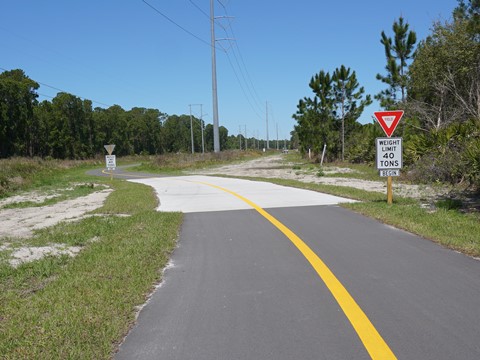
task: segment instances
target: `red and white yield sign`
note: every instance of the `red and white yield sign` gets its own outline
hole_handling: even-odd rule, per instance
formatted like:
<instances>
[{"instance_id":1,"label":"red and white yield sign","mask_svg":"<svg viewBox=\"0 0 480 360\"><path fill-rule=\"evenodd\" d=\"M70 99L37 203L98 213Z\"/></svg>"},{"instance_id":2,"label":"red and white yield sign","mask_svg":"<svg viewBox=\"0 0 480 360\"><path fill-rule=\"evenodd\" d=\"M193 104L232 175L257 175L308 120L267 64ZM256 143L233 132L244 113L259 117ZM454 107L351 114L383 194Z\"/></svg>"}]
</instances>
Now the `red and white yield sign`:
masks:
<instances>
[{"instance_id":1,"label":"red and white yield sign","mask_svg":"<svg viewBox=\"0 0 480 360\"><path fill-rule=\"evenodd\" d=\"M385 111L373 112L376 119L381 126L387 136L387 137L391 137L398 124L400 120L403 116L404 112L403 110L394 110L390 111Z\"/></svg>"}]
</instances>

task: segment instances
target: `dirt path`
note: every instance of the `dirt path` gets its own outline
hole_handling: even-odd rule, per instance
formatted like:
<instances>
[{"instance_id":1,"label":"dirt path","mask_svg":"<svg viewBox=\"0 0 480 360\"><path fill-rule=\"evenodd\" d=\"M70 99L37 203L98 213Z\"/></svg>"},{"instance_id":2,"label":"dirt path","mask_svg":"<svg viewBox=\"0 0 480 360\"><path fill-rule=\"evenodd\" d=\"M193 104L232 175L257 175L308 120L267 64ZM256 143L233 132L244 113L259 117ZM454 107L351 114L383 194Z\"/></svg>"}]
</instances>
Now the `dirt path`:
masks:
<instances>
[{"instance_id":1,"label":"dirt path","mask_svg":"<svg viewBox=\"0 0 480 360\"><path fill-rule=\"evenodd\" d=\"M314 183L341 186L351 187L374 192L386 193L386 180L372 181L348 178L318 176L312 172L296 170L292 169L294 164L284 164L283 155L275 155L273 156L268 156L239 164L227 165L212 169L196 171L195 173L209 175L216 174L220 174L232 176L242 176L287 179L296 180L308 183ZM438 196L447 192L447 189L435 188L429 186L411 185L394 182L394 194L405 197L410 197L420 199L426 199ZM352 169L325 166L324 173L352 172Z\"/></svg>"}]
</instances>

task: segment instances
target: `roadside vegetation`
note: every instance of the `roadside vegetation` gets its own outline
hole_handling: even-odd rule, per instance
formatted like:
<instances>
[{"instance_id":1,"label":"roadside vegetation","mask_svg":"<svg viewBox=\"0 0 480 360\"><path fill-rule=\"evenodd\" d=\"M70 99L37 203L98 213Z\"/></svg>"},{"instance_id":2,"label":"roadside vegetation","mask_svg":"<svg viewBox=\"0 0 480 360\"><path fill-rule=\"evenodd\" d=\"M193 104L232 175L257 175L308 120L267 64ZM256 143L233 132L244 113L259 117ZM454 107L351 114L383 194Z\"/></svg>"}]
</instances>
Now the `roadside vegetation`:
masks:
<instances>
[{"instance_id":1,"label":"roadside vegetation","mask_svg":"<svg viewBox=\"0 0 480 360\"><path fill-rule=\"evenodd\" d=\"M261 152L253 150L245 151L238 151L229 150L218 153L211 152L203 154L180 153L176 154L167 154L151 157L136 167L129 168L129 170L175 175L173 174L181 174L185 171L189 171L208 167L217 166L248 160L252 160L261 156Z\"/></svg>"},{"instance_id":2,"label":"roadside vegetation","mask_svg":"<svg viewBox=\"0 0 480 360\"><path fill-rule=\"evenodd\" d=\"M427 183L438 182L480 187L480 16L480 2L459 0L450 20L433 22L429 36L417 42L416 33L402 16L394 21L391 31L382 31L379 37L385 56L385 68L375 76L386 87L374 96L384 110L404 110L404 116L393 136L403 138L403 165L409 168L408 179L417 183ZM365 164L374 163L376 154L375 139L384 135L377 123L360 124L359 120L365 105L372 101L359 84L354 70L341 65L334 69L323 69L312 76L307 88L311 95L299 100L294 118L296 123L291 142L304 154L310 154L319 160L325 147L328 162L343 161Z\"/></svg>"},{"instance_id":3,"label":"roadside vegetation","mask_svg":"<svg viewBox=\"0 0 480 360\"><path fill-rule=\"evenodd\" d=\"M0 252L0 352L2 359L109 359L135 319L135 308L143 304L156 283L161 280L161 272L175 246L182 217L180 213L159 213L155 211L157 199L150 187L118 180L111 181L85 175L85 171L93 164L57 162L55 167L52 162L31 161L18 159L9 161L8 165L11 173L18 183L5 187L9 194L23 190L53 190L57 185L61 188L75 182L103 184L114 189L103 207L95 211L96 215L74 223L61 223L52 227L36 231L34 237L22 239L0 238L0 245L12 244L13 248L47 246L53 244L80 247L81 251L74 257L66 255L47 257L13 267L8 262L8 250ZM0 164L3 173L5 161Z\"/></svg>"}]
</instances>

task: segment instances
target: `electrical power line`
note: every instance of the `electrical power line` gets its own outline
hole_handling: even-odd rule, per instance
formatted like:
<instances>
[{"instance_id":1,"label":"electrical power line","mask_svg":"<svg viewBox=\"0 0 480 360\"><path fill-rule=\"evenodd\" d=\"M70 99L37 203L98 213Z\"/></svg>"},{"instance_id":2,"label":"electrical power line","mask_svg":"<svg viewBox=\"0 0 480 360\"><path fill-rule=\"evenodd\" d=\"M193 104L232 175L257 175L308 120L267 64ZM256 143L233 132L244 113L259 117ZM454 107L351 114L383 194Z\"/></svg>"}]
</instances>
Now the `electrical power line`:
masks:
<instances>
[{"instance_id":1,"label":"electrical power line","mask_svg":"<svg viewBox=\"0 0 480 360\"><path fill-rule=\"evenodd\" d=\"M229 18L227 9L224 3L218 0L216 1L223 7L226 17L219 17L215 19L215 23L223 29L228 39L223 39L228 41L232 49L231 53L235 61L233 62L228 56L229 50L221 46L222 49L227 56L229 63L243 93L250 106L257 116L263 119L259 114L263 112L263 107L259 104L263 103L257 93L245 64L243 57L235 37L231 21L228 21L228 25L224 26L221 21L217 20L224 18ZM192 0L188 0L192 5L210 21L210 16L196 3ZM234 64L236 64L238 71L235 68ZM230 28L231 34L229 32L228 28Z\"/></svg>"},{"instance_id":2,"label":"electrical power line","mask_svg":"<svg viewBox=\"0 0 480 360\"><path fill-rule=\"evenodd\" d=\"M257 93L247 69L239 47L233 37L230 37L229 31L218 19L225 17L219 17L212 20L218 25L222 27L227 36L227 39L221 39L228 41L232 49L231 54L233 55L238 71L236 70L235 66L230 57L228 50L222 47L221 48L225 54L240 87L248 103L256 115L261 119L264 119L260 114L262 113L263 109L260 103L258 93ZM209 46L214 46L214 45L205 41L182 26L145 0L141 0L147 5L170 22L194 38ZM196 8L208 21L212 21L209 14L200 7L197 3L192 0L188 0L190 4ZM226 7L221 1L217 0L217 1L223 8L226 14L228 15ZM230 28L232 35L234 35L233 28L229 20L228 27ZM231 45L233 41L235 46ZM219 49L215 46L217 50Z\"/></svg>"},{"instance_id":3,"label":"electrical power line","mask_svg":"<svg viewBox=\"0 0 480 360\"><path fill-rule=\"evenodd\" d=\"M208 14L201 8L192 0L189 0L189 2L203 14L206 18L210 20L210 15Z\"/></svg>"},{"instance_id":4,"label":"electrical power line","mask_svg":"<svg viewBox=\"0 0 480 360\"><path fill-rule=\"evenodd\" d=\"M75 96L83 100L88 100L92 102L103 106L109 107L112 106L95 100L94 100L74 94L70 92L48 84L38 81L32 79L32 80L41 85L55 90L61 92L70 94ZM47 95L42 94L37 92L37 94L42 96L49 97L53 99L54 97ZM0 66L0 70L7 71L11 71L1 67Z\"/></svg>"},{"instance_id":5,"label":"electrical power line","mask_svg":"<svg viewBox=\"0 0 480 360\"><path fill-rule=\"evenodd\" d=\"M232 46L232 53L234 57L242 77L245 83L247 89L251 97L254 101L258 109L262 112L263 110L262 102L259 97L252 80L247 68L239 46L238 45L238 41L234 41L234 43ZM227 35L227 36L236 39L233 27L231 22L228 22L228 26L231 32L231 35L227 28L223 26L222 27ZM223 7L225 13L229 18L228 11L225 5L219 0L216 1ZM238 51L238 56L236 55Z\"/></svg>"},{"instance_id":6,"label":"electrical power line","mask_svg":"<svg viewBox=\"0 0 480 360\"><path fill-rule=\"evenodd\" d=\"M226 51L227 58L232 69L236 78L245 97L247 101L256 115L261 119L263 120L263 118L259 113L253 106L245 91L243 86L233 65L229 56L227 52Z\"/></svg>"},{"instance_id":7,"label":"electrical power line","mask_svg":"<svg viewBox=\"0 0 480 360\"><path fill-rule=\"evenodd\" d=\"M97 72L97 69L78 61L77 59L70 56L55 49L47 47L43 44L39 44L38 41L32 39L15 33L10 30L0 26L0 30L6 31L8 34L31 44L39 46L45 51L49 52L53 54L57 57L61 56L74 66L75 66L76 70L81 67L90 72ZM51 63L50 65L54 65L57 69L60 67L69 72L70 74L84 77L85 75L76 71L72 71L72 69L68 67L64 66L64 63L60 64L55 64ZM37 55L38 54L33 55L30 53L21 50L17 50L23 54L31 58L35 57L44 62L50 63L50 61ZM98 101L92 101L98 104L105 106L112 106ZM117 83L116 87L118 87L118 81L120 79L114 78L108 79ZM59 91L68 92L63 90L55 88L45 84L47 86ZM133 86L132 84L128 85L129 91ZM112 86L112 82L108 85Z\"/></svg>"},{"instance_id":8,"label":"electrical power line","mask_svg":"<svg viewBox=\"0 0 480 360\"><path fill-rule=\"evenodd\" d=\"M213 45L204 40L182 26L166 15L159 10L155 7L146 1L142 0L142 2L143 2L160 15L173 24L191 36L210 47Z\"/></svg>"}]
</instances>

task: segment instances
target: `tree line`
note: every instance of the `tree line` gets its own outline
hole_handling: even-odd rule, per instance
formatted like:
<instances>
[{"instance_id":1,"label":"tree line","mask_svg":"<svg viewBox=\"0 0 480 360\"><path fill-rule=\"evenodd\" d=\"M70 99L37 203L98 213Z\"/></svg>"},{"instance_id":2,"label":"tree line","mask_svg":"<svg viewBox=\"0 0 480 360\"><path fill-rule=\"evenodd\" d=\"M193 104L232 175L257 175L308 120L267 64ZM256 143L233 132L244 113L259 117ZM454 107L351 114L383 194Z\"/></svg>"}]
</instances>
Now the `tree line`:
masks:
<instances>
[{"instance_id":1,"label":"tree line","mask_svg":"<svg viewBox=\"0 0 480 360\"><path fill-rule=\"evenodd\" d=\"M104 153L103 146L107 144L116 144L115 153L120 156L139 154L151 155L192 151L191 130L193 130L194 152L213 152L213 124L206 124L195 116L183 115L168 115L156 109L135 107L130 110L124 110L120 105L114 105L107 108L93 107L90 100L80 98L72 94L60 92L51 100L38 101L39 84L27 76L23 70L17 69L0 73L0 158L19 156L65 159L86 159ZM257 148L265 147L265 141L252 138L246 138L242 135L237 136L229 135L226 127L220 125L219 132L221 150L234 149Z\"/></svg>"},{"instance_id":2,"label":"tree line","mask_svg":"<svg viewBox=\"0 0 480 360\"><path fill-rule=\"evenodd\" d=\"M393 36L388 36L383 30L379 37L385 52L385 72L375 77L387 87L374 97L385 110L404 110L405 114L394 135L403 137L404 147L404 163L407 167L409 176L417 180L432 181L466 182L480 186L480 0L460 0L453 12L451 21L435 22L427 38L417 43L416 33L410 30L408 22L401 16L392 25ZM293 116L296 124L292 133L292 139L303 153L309 149L318 155L327 145L327 158L331 161L339 160L373 163L375 159L375 138L384 135L379 125L373 124L362 125L358 121L365 107L372 101L357 81L355 71L342 64L332 72L322 70L311 78L309 85L313 95L299 100L297 111Z\"/></svg>"}]
</instances>

